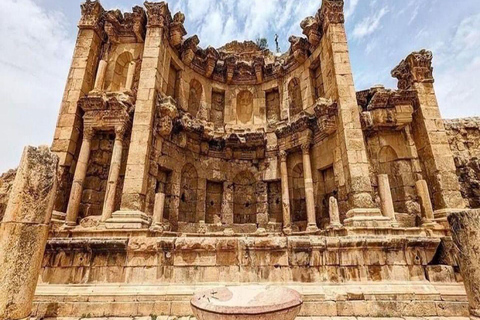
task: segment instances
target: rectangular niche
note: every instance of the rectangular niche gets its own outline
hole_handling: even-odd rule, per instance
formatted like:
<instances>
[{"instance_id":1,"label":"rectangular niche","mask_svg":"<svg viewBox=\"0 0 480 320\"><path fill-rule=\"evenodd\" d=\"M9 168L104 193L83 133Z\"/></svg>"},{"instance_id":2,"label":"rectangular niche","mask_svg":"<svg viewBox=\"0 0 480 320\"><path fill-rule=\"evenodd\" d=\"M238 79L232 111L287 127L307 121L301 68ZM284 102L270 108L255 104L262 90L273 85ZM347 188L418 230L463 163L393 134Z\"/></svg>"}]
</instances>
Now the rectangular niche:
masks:
<instances>
[{"instance_id":1,"label":"rectangular niche","mask_svg":"<svg viewBox=\"0 0 480 320\"><path fill-rule=\"evenodd\" d=\"M280 95L278 89L274 89L274 90L266 92L266 111L267 123L274 123L280 121Z\"/></svg>"},{"instance_id":2,"label":"rectangular niche","mask_svg":"<svg viewBox=\"0 0 480 320\"><path fill-rule=\"evenodd\" d=\"M178 71L176 67L172 64L170 64L168 79L166 94L168 96L172 96L175 100L177 97L177 89L178 75Z\"/></svg>"},{"instance_id":3,"label":"rectangular niche","mask_svg":"<svg viewBox=\"0 0 480 320\"><path fill-rule=\"evenodd\" d=\"M315 64L314 68L310 69L311 77L314 90L314 96L315 100L316 100L321 97L325 97L325 93L323 79L322 74L321 65L319 61L318 60Z\"/></svg>"},{"instance_id":4,"label":"rectangular niche","mask_svg":"<svg viewBox=\"0 0 480 320\"><path fill-rule=\"evenodd\" d=\"M318 196L319 204L321 204L321 209L322 217L328 217L328 210L329 198L336 195L336 189L335 180L333 166L330 167L320 170L318 188Z\"/></svg>"},{"instance_id":5,"label":"rectangular niche","mask_svg":"<svg viewBox=\"0 0 480 320\"><path fill-rule=\"evenodd\" d=\"M206 194L206 211L205 222L208 224L214 224L221 223L221 216L223 196L223 183L219 182L207 181Z\"/></svg>"},{"instance_id":6,"label":"rectangular niche","mask_svg":"<svg viewBox=\"0 0 480 320\"><path fill-rule=\"evenodd\" d=\"M282 200L281 181L274 181L268 183L268 214L270 222L280 223L283 221L282 210Z\"/></svg>"},{"instance_id":7,"label":"rectangular niche","mask_svg":"<svg viewBox=\"0 0 480 320\"><path fill-rule=\"evenodd\" d=\"M91 151L88 163L82 196L82 200L80 210L80 217L96 216L100 216L102 213L111 161L115 136L113 132L99 131L94 133L95 134L91 142Z\"/></svg>"},{"instance_id":8,"label":"rectangular niche","mask_svg":"<svg viewBox=\"0 0 480 320\"><path fill-rule=\"evenodd\" d=\"M166 220L168 220L170 216L171 201L172 195L172 171L165 169L160 169L157 178L156 193L165 193L165 204L163 218Z\"/></svg>"},{"instance_id":9,"label":"rectangular niche","mask_svg":"<svg viewBox=\"0 0 480 320\"><path fill-rule=\"evenodd\" d=\"M210 119L211 122L214 123L215 128L222 128L224 125L225 102L225 92L216 91L212 91L212 103Z\"/></svg>"}]
</instances>

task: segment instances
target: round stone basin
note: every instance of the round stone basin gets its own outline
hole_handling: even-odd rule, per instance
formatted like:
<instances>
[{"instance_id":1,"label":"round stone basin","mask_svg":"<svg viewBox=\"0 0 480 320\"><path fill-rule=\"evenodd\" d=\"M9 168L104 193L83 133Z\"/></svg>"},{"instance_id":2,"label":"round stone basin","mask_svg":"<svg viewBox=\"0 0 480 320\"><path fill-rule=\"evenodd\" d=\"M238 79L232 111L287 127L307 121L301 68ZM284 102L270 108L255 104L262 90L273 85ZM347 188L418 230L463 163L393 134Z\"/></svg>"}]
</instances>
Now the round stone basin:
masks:
<instances>
[{"instance_id":1,"label":"round stone basin","mask_svg":"<svg viewBox=\"0 0 480 320\"><path fill-rule=\"evenodd\" d=\"M197 320L245 320L249 319L268 320L293 320L299 313L303 302L299 293L294 290L277 286L244 286L222 287L196 293L191 300L191 304L193 312Z\"/></svg>"}]
</instances>

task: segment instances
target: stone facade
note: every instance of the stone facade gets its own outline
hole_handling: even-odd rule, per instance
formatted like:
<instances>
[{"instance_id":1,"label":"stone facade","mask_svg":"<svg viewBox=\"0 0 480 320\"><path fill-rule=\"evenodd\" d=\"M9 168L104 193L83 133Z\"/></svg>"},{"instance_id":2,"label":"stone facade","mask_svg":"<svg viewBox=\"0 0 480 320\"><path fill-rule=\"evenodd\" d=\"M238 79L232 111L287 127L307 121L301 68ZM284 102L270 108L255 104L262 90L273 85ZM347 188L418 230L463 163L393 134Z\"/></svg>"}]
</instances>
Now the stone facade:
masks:
<instances>
[{"instance_id":1,"label":"stone facade","mask_svg":"<svg viewBox=\"0 0 480 320\"><path fill-rule=\"evenodd\" d=\"M346 37L342 0L324 0L316 15L301 21L304 37L290 37L291 47L282 55L276 55L249 42L232 42L220 48L200 48L198 36L187 37L182 13L171 14L165 2L146 2L126 13L104 10L99 2L89 0L83 4L77 43L52 147L59 158L59 180L50 232L37 291L35 315L66 317L94 316L191 315L186 294L194 289L181 285L219 283L282 283L297 287L307 298L301 316L395 316L399 317L468 316L468 307L446 217L450 212L479 206L479 120L445 121L441 118L433 84L432 54L424 50L412 53L391 72L399 81L396 91L379 86L355 92ZM68 290L77 290L79 294L72 299Z\"/></svg>"}]
</instances>

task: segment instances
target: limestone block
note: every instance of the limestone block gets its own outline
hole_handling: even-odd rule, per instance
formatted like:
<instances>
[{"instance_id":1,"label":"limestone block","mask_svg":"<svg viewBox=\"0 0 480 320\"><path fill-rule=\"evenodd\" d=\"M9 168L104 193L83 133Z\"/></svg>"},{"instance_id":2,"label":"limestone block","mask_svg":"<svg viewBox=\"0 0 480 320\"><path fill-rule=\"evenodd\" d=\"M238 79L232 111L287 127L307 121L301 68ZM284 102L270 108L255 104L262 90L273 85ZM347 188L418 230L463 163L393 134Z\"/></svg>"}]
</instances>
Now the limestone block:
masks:
<instances>
[{"instance_id":1,"label":"limestone block","mask_svg":"<svg viewBox=\"0 0 480 320\"><path fill-rule=\"evenodd\" d=\"M35 291L48 235L49 225L53 208L56 186L58 157L51 153L47 147L26 147L23 154L0 231L0 289L0 318L13 319L22 319L29 316L31 312L33 296Z\"/></svg>"}]
</instances>

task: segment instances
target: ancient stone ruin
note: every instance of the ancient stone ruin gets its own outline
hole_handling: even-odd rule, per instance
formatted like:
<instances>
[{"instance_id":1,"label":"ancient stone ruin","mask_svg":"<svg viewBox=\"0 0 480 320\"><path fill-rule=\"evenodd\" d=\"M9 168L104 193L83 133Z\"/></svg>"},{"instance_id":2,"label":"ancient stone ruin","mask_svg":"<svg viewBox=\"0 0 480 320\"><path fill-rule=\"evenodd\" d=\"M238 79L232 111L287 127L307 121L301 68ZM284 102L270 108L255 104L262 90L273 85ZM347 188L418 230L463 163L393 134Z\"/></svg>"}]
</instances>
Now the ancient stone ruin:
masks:
<instances>
[{"instance_id":1,"label":"ancient stone ruin","mask_svg":"<svg viewBox=\"0 0 480 320\"><path fill-rule=\"evenodd\" d=\"M324 0L315 17L307 17L301 24L304 37L290 37L290 49L280 56L249 42L231 42L220 48L200 48L198 36L187 36L182 12L172 15L165 2L146 2L128 12L106 11L99 2L87 0L82 6L78 37L51 149L59 158L58 181L50 229L32 312L35 317L130 317L191 316L190 300L194 292L229 284L279 284L299 291L304 301L300 316L404 317L467 317L470 310L447 217L452 213L480 207L480 119L442 120L434 89L432 53L425 50L411 53L391 73L398 81L398 89L387 89L382 86L355 92L344 24L343 0ZM5 183L0 180L0 210L11 189L9 177Z\"/></svg>"}]
</instances>

